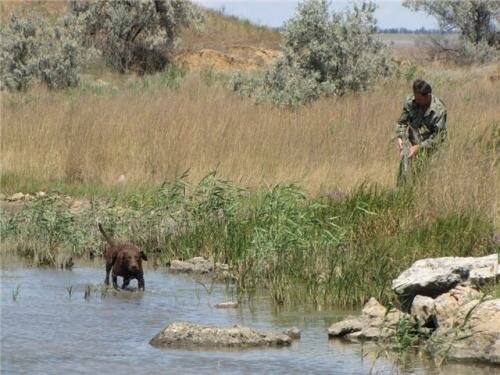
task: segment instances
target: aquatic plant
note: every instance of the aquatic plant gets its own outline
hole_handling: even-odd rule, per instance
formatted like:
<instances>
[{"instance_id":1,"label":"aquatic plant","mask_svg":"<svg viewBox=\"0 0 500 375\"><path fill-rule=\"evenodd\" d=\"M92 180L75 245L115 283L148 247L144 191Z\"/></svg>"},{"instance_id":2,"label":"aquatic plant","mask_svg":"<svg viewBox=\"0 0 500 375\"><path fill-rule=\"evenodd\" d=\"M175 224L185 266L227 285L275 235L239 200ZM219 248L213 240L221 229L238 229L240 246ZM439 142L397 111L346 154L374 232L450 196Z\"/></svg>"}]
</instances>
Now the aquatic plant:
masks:
<instances>
[{"instance_id":1,"label":"aquatic plant","mask_svg":"<svg viewBox=\"0 0 500 375\"><path fill-rule=\"evenodd\" d=\"M85 300L89 300L91 296L92 290L92 286L90 285L86 285L84 291L84 298Z\"/></svg>"},{"instance_id":2,"label":"aquatic plant","mask_svg":"<svg viewBox=\"0 0 500 375\"><path fill-rule=\"evenodd\" d=\"M20 285L17 285L16 290L15 288L12 292L12 298L13 302L17 302L18 298L20 294Z\"/></svg>"},{"instance_id":3,"label":"aquatic plant","mask_svg":"<svg viewBox=\"0 0 500 375\"><path fill-rule=\"evenodd\" d=\"M70 299L72 298L73 286L71 285L67 287L66 286L66 290L68 294L68 298Z\"/></svg>"},{"instance_id":4,"label":"aquatic plant","mask_svg":"<svg viewBox=\"0 0 500 375\"><path fill-rule=\"evenodd\" d=\"M295 185L279 185L253 191L238 187L212 172L193 187L187 182L187 175L149 190L132 192L125 195L112 194L95 199L76 209L64 202L64 197L53 195L25 202L22 210L1 220L0 232L6 248L33 261L35 265L57 265L58 254L68 252L76 258L102 255L103 243L96 226L97 221L104 223L119 241L134 242L146 251L151 261L166 265L170 260L204 256L214 261L228 264L235 277L235 285L240 296L253 293L258 287L267 288L276 303L290 304L307 301L318 307L330 305L344 306L360 304L372 295L384 303L391 299L390 281L417 259L425 257L481 255L494 252L493 227L489 220L472 211L414 219L417 189L409 188L394 190L362 186L352 192L333 197L310 197Z\"/></svg>"}]
</instances>

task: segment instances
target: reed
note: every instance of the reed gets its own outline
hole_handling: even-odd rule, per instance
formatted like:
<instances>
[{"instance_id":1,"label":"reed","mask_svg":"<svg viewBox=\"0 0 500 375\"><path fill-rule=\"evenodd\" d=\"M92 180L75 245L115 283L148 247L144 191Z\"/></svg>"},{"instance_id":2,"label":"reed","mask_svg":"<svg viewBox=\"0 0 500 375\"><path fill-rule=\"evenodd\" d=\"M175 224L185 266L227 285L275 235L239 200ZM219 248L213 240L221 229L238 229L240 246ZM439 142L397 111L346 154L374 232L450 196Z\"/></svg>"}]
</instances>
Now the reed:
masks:
<instances>
[{"instance_id":1,"label":"reed","mask_svg":"<svg viewBox=\"0 0 500 375\"><path fill-rule=\"evenodd\" d=\"M102 253L103 243L97 229L96 221L103 222L120 240L133 242L146 250L150 259L161 265L173 259L186 259L199 256L230 264L240 298L252 294L259 288L266 287L277 304L307 303L319 308L325 306L356 306L373 296L385 303L392 299L390 281L414 261L426 257L484 255L495 251L493 222L480 213L469 210L431 215L419 210L418 187L397 190L363 186L349 193L314 197L293 185L281 185L253 190L243 189L212 172L192 187L187 180L187 176L147 191L131 193L127 195L111 194L93 200L78 210L71 209L56 196L42 197L26 203L21 211L2 220L0 233L4 241L4 252L8 248L30 259L36 264L52 264L64 254L76 258Z\"/></svg>"}]
</instances>

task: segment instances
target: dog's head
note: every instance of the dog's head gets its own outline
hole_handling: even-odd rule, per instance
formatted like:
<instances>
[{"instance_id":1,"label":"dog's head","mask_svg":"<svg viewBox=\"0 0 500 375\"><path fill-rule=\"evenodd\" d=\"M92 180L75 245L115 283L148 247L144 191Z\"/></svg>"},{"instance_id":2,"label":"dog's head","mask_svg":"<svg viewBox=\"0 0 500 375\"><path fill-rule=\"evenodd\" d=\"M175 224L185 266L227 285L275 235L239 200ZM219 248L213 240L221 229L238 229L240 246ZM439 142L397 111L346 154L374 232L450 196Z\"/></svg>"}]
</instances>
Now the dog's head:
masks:
<instances>
[{"instance_id":1,"label":"dog's head","mask_svg":"<svg viewBox=\"0 0 500 375\"><path fill-rule=\"evenodd\" d=\"M136 273L142 271L142 260L147 260L145 253L140 249L138 247L129 245L124 248L119 252L117 256L116 263L120 268L131 273Z\"/></svg>"}]
</instances>

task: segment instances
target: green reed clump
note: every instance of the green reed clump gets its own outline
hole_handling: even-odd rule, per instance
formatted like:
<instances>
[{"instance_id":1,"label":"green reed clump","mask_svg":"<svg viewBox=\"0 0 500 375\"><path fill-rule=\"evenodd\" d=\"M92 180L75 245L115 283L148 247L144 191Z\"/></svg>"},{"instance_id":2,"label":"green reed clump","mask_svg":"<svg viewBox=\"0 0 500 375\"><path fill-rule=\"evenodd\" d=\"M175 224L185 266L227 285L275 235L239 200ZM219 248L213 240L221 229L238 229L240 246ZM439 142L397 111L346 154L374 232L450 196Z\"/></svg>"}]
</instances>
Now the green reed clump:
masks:
<instances>
[{"instance_id":1,"label":"green reed clump","mask_svg":"<svg viewBox=\"0 0 500 375\"><path fill-rule=\"evenodd\" d=\"M267 288L276 303L310 303L317 306L331 305L344 306L361 304L372 295L384 303L391 299L390 282L415 260L426 257L480 255L494 252L492 220L473 212L459 212L437 217L417 212L413 189L393 190L362 186L349 194L335 194L323 197L310 197L295 185L283 185L252 191L239 187L211 172L194 187L187 183L187 174L174 181L152 189L121 195L113 194L93 199L76 211L57 195L28 201L20 212L1 220L0 227L5 247L33 260L35 264L54 264L63 251L77 257L91 253L100 255L104 242L96 227L99 221L120 241L130 241L142 247L150 258L165 264L172 259L186 259L199 255L230 265L239 293L252 293L258 287Z\"/></svg>"}]
</instances>

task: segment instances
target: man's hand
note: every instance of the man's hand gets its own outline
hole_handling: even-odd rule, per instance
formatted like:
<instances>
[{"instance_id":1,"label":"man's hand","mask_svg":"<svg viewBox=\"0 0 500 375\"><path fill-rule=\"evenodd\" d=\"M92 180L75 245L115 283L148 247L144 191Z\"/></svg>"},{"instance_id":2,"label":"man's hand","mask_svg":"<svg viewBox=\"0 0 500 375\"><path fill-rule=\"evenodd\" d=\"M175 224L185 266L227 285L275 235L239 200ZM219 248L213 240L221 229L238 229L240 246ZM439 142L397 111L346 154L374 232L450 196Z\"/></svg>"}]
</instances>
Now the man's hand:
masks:
<instances>
[{"instance_id":1,"label":"man's hand","mask_svg":"<svg viewBox=\"0 0 500 375\"><path fill-rule=\"evenodd\" d=\"M403 147L403 141L402 139L398 137L396 140L396 141L399 151L402 151Z\"/></svg>"},{"instance_id":2,"label":"man's hand","mask_svg":"<svg viewBox=\"0 0 500 375\"><path fill-rule=\"evenodd\" d=\"M409 157L411 158L415 157L414 156L418 151L420 147L419 145L413 145L415 146L411 146L409 152Z\"/></svg>"}]
</instances>

